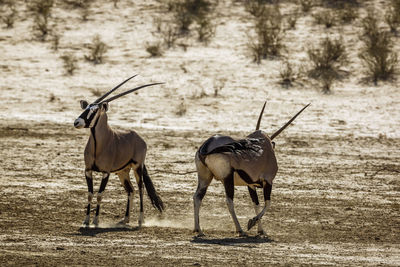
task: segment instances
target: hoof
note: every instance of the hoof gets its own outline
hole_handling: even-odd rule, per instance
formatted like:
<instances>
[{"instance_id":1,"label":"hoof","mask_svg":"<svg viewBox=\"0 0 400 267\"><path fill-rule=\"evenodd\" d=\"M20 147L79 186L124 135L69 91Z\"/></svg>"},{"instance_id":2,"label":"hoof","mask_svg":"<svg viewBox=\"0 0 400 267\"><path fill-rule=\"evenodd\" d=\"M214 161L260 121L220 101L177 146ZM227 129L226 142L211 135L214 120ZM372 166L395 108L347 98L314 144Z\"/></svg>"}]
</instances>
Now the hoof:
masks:
<instances>
[{"instance_id":1,"label":"hoof","mask_svg":"<svg viewBox=\"0 0 400 267\"><path fill-rule=\"evenodd\" d=\"M262 231L258 231L258 233L257 237L261 237L259 238L263 237L266 237L267 235L263 230Z\"/></svg>"},{"instance_id":2,"label":"hoof","mask_svg":"<svg viewBox=\"0 0 400 267\"><path fill-rule=\"evenodd\" d=\"M248 221L248 225L247 229L249 230L256 225L256 224L258 220L255 218L253 218Z\"/></svg>"},{"instance_id":3,"label":"hoof","mask_svg":"<svg viewBox=\"0 0 400 267\"><path fill-rule=\"evenodd\" d=\"M206 235L200 230L194 230L193 232L198 234L194 237L198 238L203 237Z\"/></svg>"},{"instance_id":4,"label":"hoof","mask_svg":"<svg viewBox=\"0 0 400 267\"><path fill-rule=\"evenodd\" d=\"M96 227L100 224L99 223L98 217L95 217L93 221L93 223Z\"/></svg>"},{"instance_id":5,"label":"hoof","mask_svg":"<svg viewBox=\"0 0 400 267\"><path fill-rule=\"evenodd\" d=\"M128 220L126 218L122 219L122 220L118 222L118 225L125 225L129 223L129 220Z\"/></svg>"},{"instance_id":6,"label":"hoof","mask_svg":"<svg viewBox=\"0 0 400 267\"><path fill-rule=\"evenodd\" d=\"M238 232L240 238L241 237L248 237L248 234L245 232L241 230L241 231Z\"/></svg>"}]
</instances>

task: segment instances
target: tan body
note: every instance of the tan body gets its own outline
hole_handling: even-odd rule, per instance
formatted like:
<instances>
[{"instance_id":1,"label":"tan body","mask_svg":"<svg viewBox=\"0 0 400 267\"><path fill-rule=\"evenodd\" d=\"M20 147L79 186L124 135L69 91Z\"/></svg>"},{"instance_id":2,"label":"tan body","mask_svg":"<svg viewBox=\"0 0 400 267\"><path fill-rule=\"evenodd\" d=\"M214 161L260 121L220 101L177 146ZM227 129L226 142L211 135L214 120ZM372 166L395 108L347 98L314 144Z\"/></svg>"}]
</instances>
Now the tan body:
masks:
<instances>
[{"instance_id":1,"label":"tan body","mask_svg":"<svg viewBox=\"0 0 400 267\"><path fill-rule=\"evenodd\" d=\"M92 170L97 169L102 172L118 172L125 168L135 167L134 169L144 164L147 150L147 146L144 140L134 131L125 131L127 132L113 130L108 126L107 119L107 113L101 113L96 127L92 130L84 152L85 166L86 170Z\"/></svg>"}]
</instances>

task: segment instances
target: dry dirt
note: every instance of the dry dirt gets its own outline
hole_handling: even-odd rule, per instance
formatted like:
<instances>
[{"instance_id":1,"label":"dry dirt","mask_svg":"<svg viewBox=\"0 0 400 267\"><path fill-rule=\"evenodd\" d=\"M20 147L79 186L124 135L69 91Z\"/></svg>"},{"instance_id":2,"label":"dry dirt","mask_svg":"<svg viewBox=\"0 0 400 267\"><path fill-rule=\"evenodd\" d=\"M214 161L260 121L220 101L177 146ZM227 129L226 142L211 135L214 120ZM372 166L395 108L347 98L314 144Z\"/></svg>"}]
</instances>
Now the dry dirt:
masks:
<instances>
[{"instance_id":1,"label":"dry dirt","mask_svg":"<svg viewBox=\"0 0 400 267\"><path fill-rule=\"evenodd\" d=\"M107 265L162 266L290 265L400 266L400 260L400 129L400 101L399 82L383 83L378 87L362 83L361 63L354 58L349 69L355 76L337 84L332 94L325 95L308 85L283 90L278 84L279 61L266 61L257 66L246 54L246 35L243 31L250 26L245 10L238 1L220 1L215 39L207 46L195 42L185 51L179 47L169 50L161 58L149 58L145 51L145 42L153 39L153 18L163 14L158 1L120 1L118 9L106 1L94 1L88 22L81 21L77 10L55 9L53 17L62 33L59 51L52 51L50 43L36 41L30 32L32 21L31 17L19 18L12 29L0 29L0 266L27 265ZM141 73L129 86L163 80L166 85L146 89L135 95L126 96L111 104L109 114L111 127L135 129L146 141L149 148L146 162L152 179L167 208L163 215L159 216L146 197L144 227L137 230L138 198L136 193L130 227L118 227L115 223L121 219L125 211L126 196L116 175L111 176L103 202L99 228L83 228L87 190L83 168L83 150L90 131L74 129L72 123L80 113L78 99L94 100L91 89L105 91L134 73ZM193 232L193 208L192 199L197 183L193 158L197 147L212 134L223 133L238 138L245 136L254 129L259 110L267 97L268 103L262 126L268 132L273 132L306 103L313 103L295 123L276 139L276 152L279 168L272 192L272 208L262 219L268 237L258 238L254 228L246 238L236 236L233 223L226 206L223 186L213 181L204 199L200 219L206 237L196 238ZM65 76L59 56L66 51L73 51L83 58L85 42L89 42L95 33L99 33L110 46L105 63L95 66L80 59L79 68L74 76ZM299 44L325 30L312 24L311 16L299 17L297 30L286 33L287 45L293 53L294 62L301 62L305 56ZM235 207L242 227L255 214L246 187L237 187L235 193ZM357 43L353 33L359 30L356 25L343 28L347 43L350 47ZM218 96L214 96L214 89L223 83ZM95 188L99 187L100 175L95 176ZM291 10L294 4L287 4L283 11ZM20 14L25 14L26 8L21 3Z\"/></svg>"}]
</instances>

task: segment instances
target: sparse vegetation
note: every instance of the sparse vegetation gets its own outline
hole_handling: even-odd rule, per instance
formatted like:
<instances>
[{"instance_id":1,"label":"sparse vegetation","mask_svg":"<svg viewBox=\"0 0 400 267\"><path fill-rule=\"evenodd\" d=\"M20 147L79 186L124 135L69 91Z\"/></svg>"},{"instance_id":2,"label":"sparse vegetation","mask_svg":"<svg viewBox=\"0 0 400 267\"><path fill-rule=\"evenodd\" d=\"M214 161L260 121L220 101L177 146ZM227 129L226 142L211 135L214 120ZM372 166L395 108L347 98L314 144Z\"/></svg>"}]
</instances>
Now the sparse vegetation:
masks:
<instances>
[{"instance_id":1,"label":"sparse vegetation","mask_svg":"<svg viewBox=\"0 0 400 267\"><path fill-rule=\"evenodd\" d=\"M77 68L77 60L73 54L69 53L62 55L61 58L63 61L63 65L64 69L68 75L73 75L75 71Z\"/></svg>"},{"instance_id":2,"label":"sparse vegetation","mask_svg":"<svg viewBox=\"0 0 400 267\"><path fill-rule=\"evenodd\" d=\"M314 19L317 24L320 24L325 25L326 28L330 28L335 25L336 21L336 16L334 12L330 10L327 10L320 12L313 15Z\"/></svg>"},{"instance_id":3,"label":"sparse vegetation","mask_svg":"<svg viewBox=\"0 0 400 267\"><path fill-rule=\"evenodd\" d=\"M150 55L152 57L157 57L162 56L163 52L162 50L161 43L157 42L158 43L148 44L146 46L146 50Z\"/></svg>"},{"instance_id":4,"label":"sparse vegetation","mask_svg":"<svg viewBox=\"0 0 400 267\"><path fill-rule=\"evenodd\" d=\"M377 84L378 80L387 80L394 77L398 60L398 55L393 49L393 41L389 33L379 28L377 19L375 14L370 10L367 16L362 20L363 32L361 39L364 45L359 55L359 56L367 68L367 75L371 77L374 83Z\"/></svg>"},{"instance_id":5,"label":"sparse vegetation","mask_svg":"<svg viewBox=\"0 0 400 267\"><path fill-rule=\"evenodd\" d=\"M37 38L38 38L42 41L44 41L51 31L48 24L54 2L53 0L37 0L30 3L30 9L34 14L34 24L33 29L35 33Z\"/></svg>"},{"instance_id":6,"label":"sparse vegetation","mask_svg":"<svg viewBox=\"0 0 400 267\"><path fill-rule=\"evenodd\" d=\"M280 55L280 52L283 47L282 39L283 31L281 26L282 22L282 17L278 5L273 6L269 6L261 5L263 12L257 17L255 17L254 25L254 29L257 35L254 37L249 36L249 42L248 46L252 55L254 62L260 63L262 59L265 59L269 57L275 57Z\"/></svg>"},{"instance_id":7,"label":"sparse vegetation","mask_svg":"<svg viewBox=\"0 0 400 267\"><path fill-rule=\"evenodd\" d=\"M187 110L186 104L185 103L183 99L181 103L179 103L181 104L177 106L177 111L176 109L175 115L180 116L180 117L186 114Z\"/></svg>"},{"instance_id":8,"label":"sparse vegetation","mask_svg":"<svg viewBox=\"0 0 400 267\"><path fill-rule=\"evenodd\" d=\"M392 33L397 33L397 30L400 24L400 0L391 0L390 2L390 6L385 15L385 20L389 26Z\"/></svg>"},{"instance_id":9,"label":"sparse vegetation","mask_svg":"<svg viewBox=\"0 0 400 267\"><path fill-rule=\"evenodd\" d=\"M152 52L162 51L162 47L168 49L174 46L179 38L184 38L192 36L189 32L195 30L197 34L197 41L207 44L215 34L215 28L211 21L212 12L212 8L215 4L207 0L172 0L167 2L167 10L172 13L172 18L166 18L162 19L160 18L154 19L154 24L156 25L157 33L162 40L162 43L156 45L159 47L150 47L147 45L146 50L153 56L160 56L164 53L154 53ZM178 44L183 47L186 52L187 44Z\"/></svg>"},{"instance_id":10,"label":"sparse vegetation","mask_svg":"<svg viewBox=\"0 0 400 267\"><path fill-rule=\"evenodd\" d=\"M6 4L4 8L4 10L1 10L3 14L2 14L1 18L4 23L5 23L7 28L12 28L14 24L15 20L17 16L17 11L14 2L6 2Z\"/></svg>"},{"instance_id":11,"label":"sparse vegetation","mask_svg":"<svg viewBox=\"0 0 400 267\"><path fill-rule=\"evenodd\" d=\"M104 59L104 55L107 51L107 46L101 39L99 35L95 35L95 36L92 41L92 42L89 46L89 55L85 55L85 59L88 61L95 63L93 64L98 64L102 63Z\"/></svg>"},{"instance_id":12,"label":"sparse vegetation","mask_svg":"<svg viewBox=\"0 0 400 267\"><path fill-rule=\"evenodd\" d=\"M313 6L313 1L311 0L300 0L300 2L301 8L304 13L308 13L311 9Z\"/></svg>"},{"instance_id":13,"label":"sparse vegetation","mask_svg":"<svg viewBox=\"0 0 400 267\"><path fill-rule=\"evenodd\" d=\"M53 33L52 36L52 49L56 51L58 50L60 39L60 35L56 33Z\"/></svg>"},{"instance_id":14,"label":"sparse vegetation","mask_svg":"<svg viewBox=\"0 0 400 267\"><path fill-rule=\"evenodd\" d=\"M288 88L293 85L293 83L295 80L296 74L292 67L292 66L289 61L284 61L280 70L280 76L281 80L280 83L283 87Z\"/></svg>"},{"instance_id":15,"label":"sparse vegetation","mask_svg":"<svg viewBox=\"0 0 400 267\"><path fill-rule=\"evenodd\" d=\"M296 24L298 19L298 14L296 13L294 14L293 14L287 17L287 22L289 26L290 29L294 29L296 28Z\"/></svg>"},{"instance_id":16,"label":"sparse vegetation","mask_svg":"<svg viewBox=\"0 0 400 267\"><path fill-rule=\"evenodd\" d=\"M333 40L326 38L321 42L320 46L316 48L312 48L308 49L307 53L312 65L309 75L313 78L320 81L322 84L323 92L327 93L330 92L333 82L340 77L339 72L341 67L347 62L347 58L344 45L342 39Z\"/></svg>"}]
</instances>

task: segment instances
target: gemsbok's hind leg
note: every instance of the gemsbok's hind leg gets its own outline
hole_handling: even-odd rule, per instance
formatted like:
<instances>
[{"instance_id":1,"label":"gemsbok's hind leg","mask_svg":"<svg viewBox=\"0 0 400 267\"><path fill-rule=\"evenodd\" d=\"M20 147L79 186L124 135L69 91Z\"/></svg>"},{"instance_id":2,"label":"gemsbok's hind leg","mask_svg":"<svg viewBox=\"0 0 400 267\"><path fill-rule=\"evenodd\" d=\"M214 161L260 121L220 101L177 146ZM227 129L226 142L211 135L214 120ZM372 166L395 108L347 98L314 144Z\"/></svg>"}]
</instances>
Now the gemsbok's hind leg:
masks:
<instances>
[{"instance_id":1,"label":"gemsbok's hind leg","mask_svg":"<svg viewBox=\"0 0 400 267\"><path fill-rule=\"evenodd\" d=\"M213 178L213 174L209 171L207 167L200 162L197 162L198 182L197 190L193 196L194 206L194 232L198 233L198 236L202 236L204 235L200 227L199 218L200 207L203 199L207 191L207 189L211 182Z\"/></svg>"},{"instance_id":2,"label":"gemsbok's hind leg","mask_svg":"<svg viewBox=\"0 0 400 267\"><path fill-rule=\"evenodd\" d=\"M252 187L248 187L248 190L251 197L252 201L253 202L256 215L257 215L260 213L260 209L259 202L256 190L251 188ZM265 235L265 233L262 227L262 224L261 219L257 222L258 226L258 234L261 235Z\"/></svg>"},{"instance_id":3,"label":"gemsbok's hind leg","mask_svg":"<svg viewBox=\"0 0 400 267\"><path fill-rule=\"evenodd\" d=\"M105 190L110 174L111 173L103 173L103 175L99 190L97 194L97 203L95 216L93 222L93 224L97 226L99 223L99 219L98 219L100 211L100 206L102 199L102 195Z\"/></svg>"},{"instance_id":4,"label":"gemsbok's hind leg","mask_svg":"<svg viewBox=\"0 0 400 267\"><path fill-rule=\"evenodd\" d=\"M144 186L143 179L143 166L139 166L134 172L137 184L138 184L140 201L140 212L138 222L139 228L141 227L144 222L144 217L143 198L143 184Z\"/></svg>"},{"instance_id":5,"label":"gemsbok's hind leg","mask_svg":"<svg viewBox=\"0 0 400 267\"><path fill-rule=\"evenodd\" d=\"M129 223L130 219L130 211L132 208L132 202L134 189L132 184L130 180L129 174L130 168L128 168L118 173L117 174L120 180L121 184L124 188L126 192L128 197L127 202L126 210L125 214L124 219L119 222L119 224L125 224Z\"/></svg>"},{"instance_id":6,"label":"gemsbok's hind leg","mask_svg":"<svg viewBox=\"0 0 400 267\"><path fill-rule=\"evenodd\" d=\"M241 236L246 236L246 234L242 229L235 213L233 201L234 195L234 174L233 169L228 176L223 180L223 184L225 188L226 197L226 201L228 206L229 211L234 222L236 228L236 232Z\"/></svg>"},{"instance_id":7,"label":"gemsbok's hind leg","mask_svg":"<svg viewBox=\"0 0 400 267\"><path fill-rule=\"evenodd\" d=\"M90 219L91 202L93 198L93 184L92 171L88 170L89 171L85 171L85 175L88 188L88 202L86 210L86 215L85 219L83 223L86 225L89 225Z\"/></svg>"},{"instance_id":8,"label":"gemsbok's hind leg","mask_svg":"<svg viewBox=\"0 0 400 267\"><path fill-rule=\"evenodd\" d=\"M271 197L272 185L267 182L264 182L263 189L264 198L265 204L264 202L264 207L261 212L257 214L258 215L254 217L248 221L248 230L250 230L257 222L261 220L262 216L265 214L266 210L270 208L270 201Z\"/></svg>"}]
</instances>

